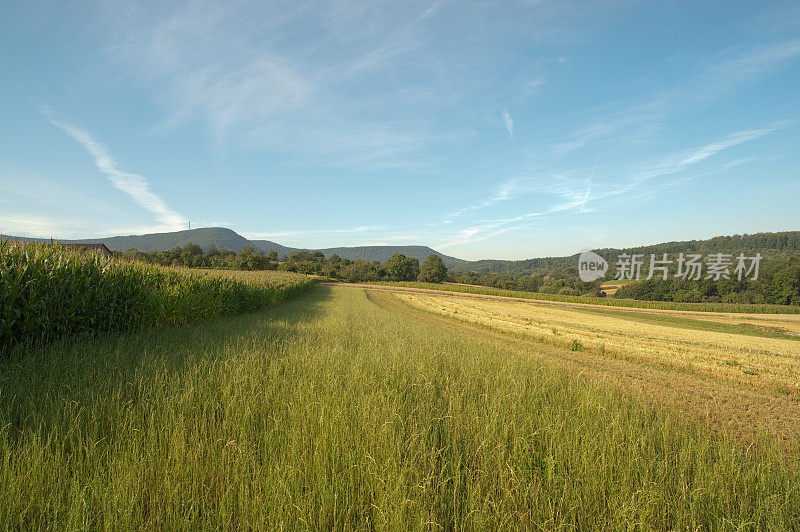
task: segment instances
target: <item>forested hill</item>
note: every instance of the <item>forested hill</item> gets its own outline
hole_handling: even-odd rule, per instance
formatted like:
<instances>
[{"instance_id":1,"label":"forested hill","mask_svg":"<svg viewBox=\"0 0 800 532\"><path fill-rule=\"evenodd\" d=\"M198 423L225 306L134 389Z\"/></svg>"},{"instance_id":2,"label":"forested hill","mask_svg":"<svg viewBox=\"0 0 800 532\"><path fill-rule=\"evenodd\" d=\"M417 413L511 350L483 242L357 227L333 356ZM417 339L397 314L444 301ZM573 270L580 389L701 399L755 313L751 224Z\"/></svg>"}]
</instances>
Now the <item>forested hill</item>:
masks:
<instances>
[{"instance_id":1,"label":"forested hill","mask_svg":"<svg viewBox=\"0 0 800 532\"><path fill-rule=\"evenodd\" d=\"M401 253L409 257L415 258L422 262L431 254L440 256L448 268L460 271L471 262L443 254L427 246L359 246L357 247L338 247L317 249L308 251L320 251L327 257L335 254L342 258L355 261L360 260L371 262L375 261L384 262L397 253ZM275 250L279 257L286 256L295 251L300 251L300 249L286 247L271 241L261 240L253 240L252 245L258 250L268 253Z\"/></svg>"},{"instance_id":2,"label":"forested hill","mask_svg":"<svg viewBox=\"0 0 800 532\"><path fill-rule=\"evenodd\" d=\"M361 246L327 248L319 250L326 256L336 254L345 259L384 262L396 252L422 261L430 254L440 255L449 269L455 272L471 271L500 273L514 275L551 272L572 269L577 262L577 256L537 258L513 261L492 259L469 261L446 255L426 246ZM103 243L111 249L123 251L138 249L142 251L165 251L192 243L197 244L207 251L212 244L218 248L238 251L248 246L265 253L275 250L280 258L300 249L285 246L268 240L250 240L227 228L216 227L155 234L123 236L80 240L80 242ZM800 252L800 231L761 233L749 235L720 236L705 240L677 241L622 249L608 248L595 250L608 260L614 260L622 252L649 254L698 252L702 253L746 251L759 251L769 254L784 252ZM25 239L42 241L47 239Z\"/></svg>"},{"instance_id":3,"label":"forested hill","mask_svg":"<svg viewBox=\"0 0 800 532\"><path fill-rule=\"evenodd\" d=\"M744 250L791 251L800 251L800 231L791 231L787 232L760 233L749 235L720 236L705 240L678 241L631 248L625 251L634 251L638 253L674 253L694 251L701 252L724 252ZM622 250L608 249L599 251L617 252Z\"/></svg>"},{"instance_id":4,"label":"forested hill","mask_svg":"<svg viewBox=\"0 0 800 532\"><path fill-rule=\"evenodd\" d=\"M58 240L64 243L103 243L110 249L120 251L135 249L142 251L167 251L177 247L183 247L189 244L197 244L206 251L213 245L222 250L239 251L248 246L252 246L258 251L266 253L274 250L280 258L302 249L284 246L270 240L250 240L227 228L215 227L213 228L201 228L174 232L75 240ZM417 259L421 262L431 254L439 255L444 261L447 267L452 269L469 263L464 260L442 254L426 246L361 246L319 249L326 257L335 254L350 260L378 261L384 262L397 252ZM8 238L32 241L49 241L49 239L25 238L12 236Z\"/></svg>"},{"instance_id":5,"label":"forested hill","mask_svg":"<svg viewBox=\"0 0 800 532\"><path fill-rule=\"evenodd\" d=\"M91 239L71 240L58 240L64 243L103 243L110 249L118 251L127 251L133 249L137 249L141 251L167 251L177 247L183 247L189 244L196 244L207 251L212 244L221 250L231 250L237 252L248 246L253 246L258 250L267 253L274 250L282 257L300 249L288 247L266 240L250 240L230 229L219 227L212 227L164 233L159 233L140 235L118 236ZM49 241L50 239L26 238L13 236L9 238L33 241Z\"/></svg>"},{"instance_id":6,"label":"forested hill","mask_svg":"<svg viewBox=\"0 0 800 532\"><path fill-rule=\"evenodd\" d=\"M611 262L621 253L661 254L666 253L670 254L695 252L704 254L718 252L731 252L746 251L770 254L782 252L794 252L800 254L800 231L761 233L749 235L720 236L705 240L676 241L621 249L617 248L604 248L595 251ZM569 256L537 258L513 261L503 260L492 260L466 261L465 265L454 268L454 271L470 271L516 275L523 274L544 273L574 268L577 263L578 254Z\"/></svg>"},{"instance_id":7,"label":"forested hill","mask_svg":"<svg viewBox=\"0 0 800 532\"><path fill-rule=\"evenodd\" d=\"M196 244L207 250L212 244L221 249L227 249L238 251L247 246L252 245L251 241L230 229L224 228L201 228L174 232L139 235L118 236L90 239L71 240L61 239L55 239L63 243L104 243L110 250L125 251L132 249L144 251L165 251L190 244ZM12 238L33 241L50 241L50 239L11 237Z\"/></svg>"}]
</instances>

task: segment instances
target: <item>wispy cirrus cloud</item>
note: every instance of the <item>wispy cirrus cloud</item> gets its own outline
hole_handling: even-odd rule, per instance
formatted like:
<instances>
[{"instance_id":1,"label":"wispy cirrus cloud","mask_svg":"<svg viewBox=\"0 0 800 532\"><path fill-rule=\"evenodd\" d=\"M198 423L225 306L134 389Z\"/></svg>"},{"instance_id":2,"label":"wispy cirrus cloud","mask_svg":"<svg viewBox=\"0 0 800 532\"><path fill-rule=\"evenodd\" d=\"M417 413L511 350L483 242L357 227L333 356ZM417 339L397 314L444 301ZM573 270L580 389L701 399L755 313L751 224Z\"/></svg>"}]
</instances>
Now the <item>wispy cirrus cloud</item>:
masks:
<instances>
[{"instance_id":1,"label":"wispy cirrus cloud","mask_svg":"<svg viewBox=\"0 0 800 532\"><path fill-rule=\"evenodd\" d=\"M0 218L0 234L26 237L64 239L94 238L124 234L142 234L153 233L166 230L163 226L108 226L98 229L97 224L91 222L80 216L67 218L60 216L48 216L8 213L1 213Z\"/></svg>"},{"instance_id":2,"label":"wispy cirrus cloud","mask_svg":"<svg viewBox=\"0 0 800 532\"><path fill-rule=\"evenodd\" d=\"M590 148L606 142L639 142L656 134L663 128L663 123L678 110L701 106L758 81L800 57L800 38L762 44L744 50L740 47L725 50L710 58L706 58L695 67L695 73L679 83L657 93L648 99L633 103L612 102L588 112L593 117L584 121L569 134L551 145L551 153L557 157L562 157L582 148Z\"/></svg>"},{"instance_id":3,"label":"wispy cirrus cloud","mask_svg":"<svg viewBox=\"0 0 800 532\"><path fill-rule=\"evenodd\" d=\"M587 186L586 191L584 195L583 200L580 206L580 212L586 212L586 205L589 199L591 190L592 183L592 179L593 179L597 169L597 165L596 163L589 177Z\"/></svg>"},{"instance_id":4,"label":"wispy cirrus cloud","mask_svg":"<svg viewBox=\"0 0 800 532\"><path fill-rule=\"evenodd\" d=\"M64 220L56 220L50 217L33 215L27 215L9 214L5 213L0 216L0 235L26 236L27 237L44 238L53 237L64 224Z\"/></svg>"},{"instance_id":5,"label":"wispy cirrus cloud","mask_svg":"<svg viewBox=\"0 0 800 532\"><path fill-rule=\"evenodd\" d=\"M792 123L785 121L768 126L764 128L733 133L723 140L702 147L680 161L678 165L678 169L700 162L714 155L748 141L755 140L779 129L786 127Z\"/></svg>"},{"instance_id":6,"label":"wispy cirrus cloud","mask_svg":"<svg viewBox=\"0 0 800 532\"><path fill-rule=\"evenodd\" d=\"M655 162L645 162L630 170L626 178L606 183L596 196L597 200L624 196L646 187L650 189L641 194L652 197L654 191L669 188L671 184L679 184L686 183L692 180L691 176L680 176L685 171L717 155L747 142L756 140L792 125L792 121L781 121L772 124L768 124L760 128L730 133L720 140L698 147L666 155ZM720 168L724 169L731 167L731 163L723 163ZM674 176L679 176L673 182L663 180ZM657 187L653 186L656 181L661 181ZM740 159L736 164L742 164Z\"/></svg>"},{"instance_id":7,"label":"wispy cirrus cloud","mask_svg":"<svg viewBox=\"0 0 800 532\"><path fill-rule=\"evenodd\" d=\"M388 230L386 226L376 226L366 225L349 228L337 228L333 229L327 228L307 230L293 230L269 232L243 232L242 235L251 239L265 239L277 237L296 236L311 236L337 234L366 233Z\"/></svg>"},{"instance_id":8,"label":"wispy cirrus cloud","mask_svg":"<svg viewBox=\"0 0 800 532\"><path fill-rule=\"evenodd\" d=\"M486 219L463 229L438 246L446 248L467 244L487 239L501 234L517 224L530 222L546 216L569 212L583 213L592 211L588 204L595 201L602 202L623 198L630 201L632 194L641 198L661 193L675 186L691 182L693 178L682 173L721 153L747 142L756 140L791 125L791 121L780 121L759 128L734 132L715 142L667 155L657 162L644 163L638 168L632 168L623 178L607 180L595 183L596 165L586 179L565 172L549 175L520 176L502 183L496 194L488 200L474 204L454 214L460 214L490 206L505 200L533 194L540 198L549 198L550 206L534 211L504 218ZM723 170L739 164L748 159L739 159L722 165Z\"/></svg>"},{"instance_id":9,"label":"wispy cirrus cloud","mask_svg":"<svg viewBox=\"0 0 800 532\"><path fill-rule=\"evenodd\" d=\"M703 170L699 175L695 168L712 158L743 144L753 141L790 126L793 122L781 121L758 128L730 133L719 140L708 144L667 154L654 161L643 161L630 167L619 177L606 178L593 184L591 194L587 201L603 203L616 199L643 201L657 196L677 186L685 185L695 180L700 176L725 170L748 160L743 158L722 163L715 168Z\"/></svg>"},{"instance_id":10,"label":"wispy cirrus cloud","mask_svg":"<svg viewBox=\"0 0 800 532\"><path fill-rule=\"evenodd\" d=\"M505 127L509 136L512 140L514 137L514 121L510 115L507 111L503 111L502 116Z\"/></svg>"},{"instance_id":11,"label":"wispy cirrus cloud","mask_svg":"<svg viewBox=\"0 0 800 532\"><path fill-rule=\"evenodd\" d=\"M426 29L427 20L436 14L438 6L384 5L377 17L374 6L345 3L323 4L307 1L294 2L290 8L279 4L248 1L221 4L203 0L189 5L132 3L125 10L113 9L107 15L110 44L105 51L110 65L121 67L134 83L146 86L168 114L155 131L198 125L208 131L217 147L235 146L283 151L309 160L365 168L407 166L407 153L453 136L434 133L424 115L400 119L384 106L387 98L396 102L410 101L425 108L434 106L438 100L433 91L417 90L412 86L384 89L376 94L364 90L387 69L433 68L429 61L411 55L430 44Z\"/></svg>"},{"instance_id":12,"label":"wispy cirrus cloud","mask_svg":"<svg viewBox=\"0 0 800 532\"><path fill-rule=\"evenodd\" d=\"M112 0L100 15L107 72L121 72L126 82L146 88L151 99L161 105L166 115L155 130L170 134L174 129L197 126L207 131L220 151L236 147L285 153L311 163L373 169L426 166L442 156L437 147L451 147L454 139L472 136L475 126L465 114L441 127L447 113L496 90L496 82L488 76L476 84L474 69L464 69L465 57L493 53L481 44L494 37L501 26L506 37L517 41L560 39L564 31L592 14L588 6L580 10L560 2L541 2L518 8L526 17L476 1L457 5L450 1L400 3L383 0L372 2L328 2L300 0L288 4L250 0L222 3L206 0L186 4L167 2L124 2L124 6ZM463 27L481 32L477 40L450 46ZM544 74L537 71L529 84L532 89L543 83ZM506 113L506 129L513 138L513 119ZM492 61L479 65L480 72L491 73ZM489 22L475 26L476 19Z\"/></svg>"},{"instance_id":13,"label":"wispy cirrus cloud","mask_svg":"<svg viewBox=\"0 0 800 532\"><path fill-rule=\"evenodd\" d=\"M533 79L524 84L524 89L531 91L535 90L543 86L546 80L542 78L536 78L538 79Z\"/></svg>"},{"instance_id":14,"label":"wispy cirrus cloud","mask_svg":"<svg viewBox=\"0 0 800 532\"><path fill-rule=\"evenodd\" d=\"M448 214L443 221L443 223L451 223L460 216L471 211L479 210L516 197L519 187L517 178L511 178L501 183L490 197L486 199L455 211Z\"/></svg>"},{"instance_id":15,"label":"wispy cirrus cloud","mask_svg":"<svg viewBox=\"0 0 800 532\"><path fill-rule=\"evenodd\" d=\"M751 82L771 72L790 61L800 57L800 38L766 43L742 52L730 50L722 52L718 58L714 58L708 67L699 74L690 84L690 89L697 87L702 89L696 97L702 99L709 98Z\"/></svg>"},{"instance_id":16,"label":"wispy cirrus cloud","mask_svg":"<svg viewBox=\"0 0 800 532\"><path fill-rule=\"evenodd\" d=\"M76 141L93 157L95 165L115 187L127 194L134 202L154 215L156 219L161 225L157 229L174 231L187 228L187 218L169 208L163 200L150 189L150 185L145 177L120 170L116 162L103 144L93 138L87 131L68 123L54 119L49 111L43 109L52 124L62 130Z\"/></svg>"}]
</instances>

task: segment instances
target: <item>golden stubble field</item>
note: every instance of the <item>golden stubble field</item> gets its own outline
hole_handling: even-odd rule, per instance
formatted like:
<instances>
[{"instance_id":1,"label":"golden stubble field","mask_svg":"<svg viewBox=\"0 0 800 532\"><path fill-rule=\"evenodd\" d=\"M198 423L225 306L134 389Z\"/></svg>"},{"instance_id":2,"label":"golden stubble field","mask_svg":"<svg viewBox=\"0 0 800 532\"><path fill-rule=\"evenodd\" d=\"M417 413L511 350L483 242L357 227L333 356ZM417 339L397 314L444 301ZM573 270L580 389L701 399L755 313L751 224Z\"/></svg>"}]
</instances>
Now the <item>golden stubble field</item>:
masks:
<instances>
[{"instance_id":1,"label":"golden stubble field","mask_svg":"<svg viewBox=\"0 0 800 532\"><path fill-rule=\"evenodd\" d=\"M713 421L734 427L736 431L750 436L760 432L776 433L787 441L796 440L800 421L800 315L767 315L727 314L575 307L527 301L497 300L442 294L395 292L394 297L408 306L478 326L513 338L520 347L554 362L571 364L584 373L615 381L625 387L642 393L657 404L666 402L710 416Z\"/></svg>"}]
</instances>

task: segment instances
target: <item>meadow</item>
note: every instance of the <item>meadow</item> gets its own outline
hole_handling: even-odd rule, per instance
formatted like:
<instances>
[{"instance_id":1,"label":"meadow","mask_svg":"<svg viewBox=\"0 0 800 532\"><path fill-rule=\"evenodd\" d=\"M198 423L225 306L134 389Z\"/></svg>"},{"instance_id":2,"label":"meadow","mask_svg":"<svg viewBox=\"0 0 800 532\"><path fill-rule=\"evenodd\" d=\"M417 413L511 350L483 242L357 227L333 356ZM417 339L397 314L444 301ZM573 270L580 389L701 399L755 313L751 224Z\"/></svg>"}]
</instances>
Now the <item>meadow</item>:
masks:
<instances>
[{"instance_id":1,"label":"meadow","mask_svg":"<svg viewBox=\"0 0 800 532\"><path fill-rule=\"evenodd\" d=\"M800 467L768 436L746 444L702 419L673 409L656 409L636 395L597 379L578 377L570 370L536 356L536 350L573 351L485 330L411 307L390 293L319 285L294 300L257 312L220 317L195 324L59 341L38 348L21 360L0 365L0 520L7 528L60 528L453 529L517 528L548 529L630 528L653 529L787 529L800 527Z\"/></svg>"}]
</instances>

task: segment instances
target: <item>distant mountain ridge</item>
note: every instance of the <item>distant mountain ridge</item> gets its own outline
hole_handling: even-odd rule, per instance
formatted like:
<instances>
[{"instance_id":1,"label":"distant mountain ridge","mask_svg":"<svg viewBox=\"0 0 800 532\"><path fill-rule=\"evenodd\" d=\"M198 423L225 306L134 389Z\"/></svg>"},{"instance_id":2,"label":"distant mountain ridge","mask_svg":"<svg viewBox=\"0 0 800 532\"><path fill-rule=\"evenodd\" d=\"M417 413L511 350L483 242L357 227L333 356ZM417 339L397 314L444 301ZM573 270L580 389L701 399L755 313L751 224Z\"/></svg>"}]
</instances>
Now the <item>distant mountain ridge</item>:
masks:
<instances>
[{"instance_id":1,"label":"distant mountain ridge","mask_svg":"<svg viewBox=\"0 0 800 532\"><path fill-rule=\"evenodd\" d=\"M577 263L577 254L564 257L549 257L520 260L499 260L489 259L470 261L446 255L426 246L358 246L326 248L311 251L321 251L326 257L335 254L347 259L384 262L394 254L399 252L422 261L430 254L440 255L448 268L456 272L469 271L503 273L516 275L537 273L572 267ZM164 233L75 240L59 240L64 243L103 243L112 250L126 251L132 249L144 251L164 251L194 243L206 250L213 244L218 248L238 251L247 246L251 246L265 253L275 250L280 257L302 249L289 247L267 240L250 240L228 228L212 227ZM714 252L740 250L783 251L800 251L800 231L786 231L715 237L705 240L678 241L620 249L606 248L595 251L610 261L623 252L644 253ZM29 238L0 235L3 238L45 242L51 239Z\"/></svg>"},{"instance_id":2,"label":"distant mountain ridge","mask_svg":"<svg viewBox=\"0 0 800 532\"><path fill-rule=\"evenodd\" d=\"M401 253L409 257L415 258L422 262L431 254L437 255L441 257L449 269L461 267L471 262L443 254L429 247L416 245L418 246L371 246L339 247L315 249L309 249L309 251L320 251L327 257L335 254L343 258L351 260L363 260L369 262L375 261L384 262L397 253ZM288 255L293 252L302 250L304 248L293 248L284 246L268 240L252 240L252 245L257 249L266 253L274 250L280 256Z\"/></svg>"},{"instance_id":3,"label":"distant mountain ridge","mask_svg":"<svg viewBox=\"0 0 800 532\"><path fill-rule=\"evenodd\" d=\"M182 247L191 243L198 244L206 250L213 244L220 249L230 249L236 251L254 243L230 229L216 227L195 229L164 233L157 233L140 235L117 236L101 238L72 240L55 239L63 243L104 243L110 250L125 251L132 249L137 249L143 251L165 251L178 246ZM29 241L48 241L51 239L11 237Z\"/></svg>"},{"instance_id":4,"label":"distant mountain ridge","mask_svg":"<svg viewBox=\"0 0 800 532\"><path fill-rule=\"evenodd\" d=\"M703 240L675 241L627 248L603 248L593 250L610 262L615 261L621 253L635 253L647 256L651 254L660 255L664 253L671 255L681 253L699 253L703 254L723 252L728 253L743 251L759 251L764 253L783 252L800 252L800 231L785 231L714 237ZM487 259L469 262L467 270L485 273L501 273L513 275L542 273L546 271L561 270L576 267L579 253L569 256L536 258L520 260L501 260Z\"/></svg>"},{"instance_id":5,"label":"distant mountain ridge","mask_svg":"<svg viewBox=\"0 0 800 532\"><path fill-rule=\"evenodd\" d=\"M103 243L110 249L118 251L127 251L131 249L137 249L141 251L164 251L194 243L206 250L213 244L218 248L238 251L249 245L265 253L275 250L279 257L286 256L293 252L305 249L289 247L267 240L250 240L228 228L214 227L187 230L165 233L159 233L140 235L116 236L103 238L72 240L57 240L63 243ZM321 251L326 257L335 254L347 259L384 262L396 253L402 253L407 256L417 258L421 262L431 254L440 255L449 269L465 266L469 261L446 255L426 246L359 246L357 247L341 247L318 249L309 249L309 251ZM4 236L8 238L28 241L47 242L51 239Z\"/></svg>"}]
</instances>

